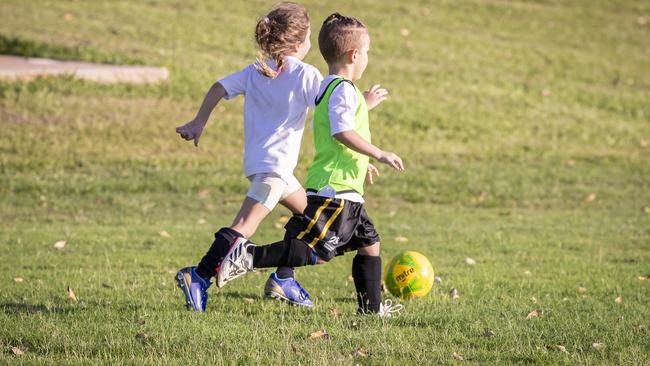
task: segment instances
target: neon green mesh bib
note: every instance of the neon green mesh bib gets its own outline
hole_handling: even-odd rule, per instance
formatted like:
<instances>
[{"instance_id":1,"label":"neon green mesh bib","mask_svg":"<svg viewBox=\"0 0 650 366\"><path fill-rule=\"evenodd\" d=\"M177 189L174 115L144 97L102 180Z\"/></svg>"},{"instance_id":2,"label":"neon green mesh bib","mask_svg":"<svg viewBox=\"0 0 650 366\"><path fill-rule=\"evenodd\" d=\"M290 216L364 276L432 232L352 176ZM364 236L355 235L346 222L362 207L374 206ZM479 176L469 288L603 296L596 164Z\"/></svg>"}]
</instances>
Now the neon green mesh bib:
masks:
<instances>
[{"instance_id":1,"label":"neon green mesh bib","mask_svg":"<svg viewBox=\"0 0 650 366\"><path fill-rule=\"evenodd\" d=\"M306 188L318 191L327 185L333 187L337 192L353 190L363 195L365 178L369 161L368 157L350 149L331 136L330 122L328 112L329 99L334 89L343 82L348 82L354 86L358 97L358 103L355 114L355 131L367 141L371 142L368 117L368 110L363 93L350 81L343 78L337 78L328 85L320 100L317 100L314 116L313 130L315 153L314 161L308 171Z\"/></svg>"}]
</instances>

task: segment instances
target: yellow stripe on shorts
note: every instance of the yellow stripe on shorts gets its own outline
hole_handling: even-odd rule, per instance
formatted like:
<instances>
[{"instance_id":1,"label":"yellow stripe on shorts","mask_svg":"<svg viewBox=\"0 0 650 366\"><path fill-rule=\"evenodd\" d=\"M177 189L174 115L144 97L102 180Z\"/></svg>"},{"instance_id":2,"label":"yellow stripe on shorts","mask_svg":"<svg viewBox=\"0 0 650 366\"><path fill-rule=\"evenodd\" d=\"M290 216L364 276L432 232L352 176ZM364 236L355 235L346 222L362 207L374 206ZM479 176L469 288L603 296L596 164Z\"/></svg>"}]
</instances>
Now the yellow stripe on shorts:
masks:
<instances>
[{"instance_id":1,"label":"yellow stripe on shorts","mask_svg":"<svg viewBox=\"0 0 650 366\"><path fill-rule=\"evenodd\" d=\"M322 212L329 204L332 200L333 199L329 198L325 200L325 201L319 208L316 212L313 219L311 220L306 229L297 236L297 239L301 240L304 236L306 234L311 230L313 226L318 220Z\"/></svg>"},{"instance_id":2,"label":"yellow stripe on shorts","mask_svg":"<svg viewBox=\"0 0 650 366\"><path fill-rule=\"evenodd\" d=\"M333 223L344 207L345 203L345 200L341 200L341 203L326 223L318 238L314 238L310 244L309 245L310 248L313 248L314 246L318 241L323 239L332 223Z\"/></svg>"}]
</instances>

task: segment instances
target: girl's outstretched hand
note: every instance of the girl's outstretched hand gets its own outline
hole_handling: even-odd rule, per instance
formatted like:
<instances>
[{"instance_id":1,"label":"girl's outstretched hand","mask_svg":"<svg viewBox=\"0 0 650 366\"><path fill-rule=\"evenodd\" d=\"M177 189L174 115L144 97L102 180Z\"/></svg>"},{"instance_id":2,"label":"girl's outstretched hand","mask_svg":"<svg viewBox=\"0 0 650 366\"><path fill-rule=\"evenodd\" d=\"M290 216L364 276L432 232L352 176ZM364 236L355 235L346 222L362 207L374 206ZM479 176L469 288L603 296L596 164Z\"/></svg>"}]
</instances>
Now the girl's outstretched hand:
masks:
<instances>
[{"instance_id":1,"label":"girl's outstretched hand","mask_svg":"<svg viewBox=\"0 0 650 366\"><path fill-rule=\"evenodd\" d=\"M375 84L367 91L363 93L365 99L369 110L373 109L375 107L385 100L386 100L388 96L388 92L385 88L381 88L379 84Z\"/></svg>"},{"instance_id":2,"label":"girl's outstretched hand","mask_svg":"<svg viewBox=\"0 0 650 366\"><path fill-rule=\"evenodd\" d=\"M184 139L189 141L190 140L194 140L194 145L198 146L199 139L205 126L205 123L199 120L195 119L183 125L176 128L176 132Z\"/></svg>"}]
</instances>

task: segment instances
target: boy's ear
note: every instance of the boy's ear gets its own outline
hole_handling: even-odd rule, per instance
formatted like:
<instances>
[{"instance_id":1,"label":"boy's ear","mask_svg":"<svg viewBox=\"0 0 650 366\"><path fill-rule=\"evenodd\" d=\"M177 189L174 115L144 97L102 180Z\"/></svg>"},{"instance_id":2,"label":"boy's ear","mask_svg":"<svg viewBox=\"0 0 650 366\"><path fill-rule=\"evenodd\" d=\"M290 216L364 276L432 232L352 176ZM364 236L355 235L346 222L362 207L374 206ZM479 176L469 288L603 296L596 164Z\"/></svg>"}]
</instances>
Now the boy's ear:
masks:
<instances>
[{"instance_id":1,"label":"boy's ear","mask_svg":"<svg viewBox=\"0 0 650 366\"><path fill-rule=\"evenodd\" d=\"M351 50L346 53L346 61L349 63L355 63L358 57L359 50L358 49L354 49L352 50Z\"/></svg>"}]
</instances>

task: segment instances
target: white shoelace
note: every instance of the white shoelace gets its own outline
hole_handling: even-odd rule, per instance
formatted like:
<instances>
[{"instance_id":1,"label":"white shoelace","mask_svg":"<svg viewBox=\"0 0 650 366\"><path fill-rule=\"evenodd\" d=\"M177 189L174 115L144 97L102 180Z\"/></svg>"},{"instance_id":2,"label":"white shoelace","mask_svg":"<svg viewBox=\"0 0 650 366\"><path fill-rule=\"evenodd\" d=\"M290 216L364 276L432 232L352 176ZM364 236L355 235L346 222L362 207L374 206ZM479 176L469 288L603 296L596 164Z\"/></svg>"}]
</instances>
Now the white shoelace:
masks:
<instances>
[{"instance_id":1,"label":"white shoelace","mask_svg":"<svg viewBox=\"0 0 650 366\"><path fill-rule=\"evenodd\" d=\"M378 313L377 314L381 317L383 318L392 317L394 313L394 315L399 315L399 313L403 310L404 306L401 304L393 304L392 300L391 299L387 299L382 303L380 303L380 309Z\"/></svg>"}]
</instances>

